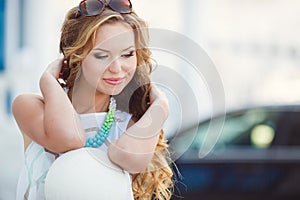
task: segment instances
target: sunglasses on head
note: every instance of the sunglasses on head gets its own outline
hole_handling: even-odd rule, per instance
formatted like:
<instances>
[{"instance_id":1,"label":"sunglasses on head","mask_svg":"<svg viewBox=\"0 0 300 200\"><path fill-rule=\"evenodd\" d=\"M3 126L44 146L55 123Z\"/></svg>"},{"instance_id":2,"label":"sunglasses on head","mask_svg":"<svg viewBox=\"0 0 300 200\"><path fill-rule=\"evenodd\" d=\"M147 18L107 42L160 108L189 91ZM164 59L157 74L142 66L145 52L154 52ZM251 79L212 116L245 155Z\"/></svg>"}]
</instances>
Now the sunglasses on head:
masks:
<instances>
[{"instance_id":1,"label":"sunglasses on head","mask_svg":"<svg viewBox=\"0 0 300 200\"><path fill-rule=\"evenodd\" d=\"M78 7L75 17L79 17L80 15L85 16L94 16L98 15L107 7L108 7L114 11L118 12L122 14L127 14L132 12L132 5L130 1L131 0L84 0L82 1L81 1Z\"/></svg>"}]
</instances>

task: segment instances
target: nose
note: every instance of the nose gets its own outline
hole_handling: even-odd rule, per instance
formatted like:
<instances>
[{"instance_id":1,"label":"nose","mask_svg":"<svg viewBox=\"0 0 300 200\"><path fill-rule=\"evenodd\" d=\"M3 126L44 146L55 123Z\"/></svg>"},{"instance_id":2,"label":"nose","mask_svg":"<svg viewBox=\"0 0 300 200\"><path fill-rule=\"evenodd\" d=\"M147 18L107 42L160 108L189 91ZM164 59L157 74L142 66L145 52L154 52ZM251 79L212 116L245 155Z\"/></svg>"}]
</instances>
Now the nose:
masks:
<instances>
[{"instance_id":1,"label":"nose","mask_svg":"<svg viewBox=\"0 0 300 200\"><path fill-rule=\"evenodd\" d=\"M121 72L122 68L122 64L120 60L120 58L115 58L109 66L108 68L111 73L117 73Z\"/></svg>"}]
</instances>

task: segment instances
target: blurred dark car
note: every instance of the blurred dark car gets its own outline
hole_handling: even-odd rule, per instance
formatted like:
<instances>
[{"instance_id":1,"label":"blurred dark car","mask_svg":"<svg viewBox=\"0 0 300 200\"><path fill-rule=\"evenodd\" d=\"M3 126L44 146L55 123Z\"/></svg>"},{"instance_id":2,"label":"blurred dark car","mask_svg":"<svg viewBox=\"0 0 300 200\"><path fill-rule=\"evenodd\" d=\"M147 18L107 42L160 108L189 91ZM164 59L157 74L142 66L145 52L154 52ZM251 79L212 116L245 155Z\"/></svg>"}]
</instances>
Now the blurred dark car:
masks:
<instances>
[{"instance_id":1,"label":"blurred dark car","mask_svg":"<svg viewBox=\"0 0 300 200\"><path fill-rule=\"evenodd\" d=\"M184 152L175 162L178 168L182 178L178 177L178 181L175 188L175 195L172 199L202 200L209 200L213 199L230 200L290 199L300 199L300 105L286 106L265 106L243 109L227 113L226 116L218 116L203 122L180 133L176 137L172 139L171 148L172 152ZM219 124L223 127L217 139L209 153L204 156L202 147L205 142L209 142L208 128ZM225 121L221 120L225 117Z\"/></svg>"}]
</instances>

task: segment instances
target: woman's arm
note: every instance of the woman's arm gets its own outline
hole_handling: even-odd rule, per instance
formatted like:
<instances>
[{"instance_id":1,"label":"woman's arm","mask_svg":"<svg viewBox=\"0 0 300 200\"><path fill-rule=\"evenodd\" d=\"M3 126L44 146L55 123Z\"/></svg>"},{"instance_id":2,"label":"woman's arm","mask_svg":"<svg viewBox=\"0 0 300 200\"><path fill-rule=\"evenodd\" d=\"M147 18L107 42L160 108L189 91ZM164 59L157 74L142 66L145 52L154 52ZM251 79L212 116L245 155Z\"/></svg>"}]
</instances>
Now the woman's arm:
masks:
<instances>
[{"instance_id":1,"label":"woman's arm","mask_svg":"<svg viewBox=\"0 0 300 200\"><path fill-rule=\"evenodd\" d=\"M150 94L150 99L151 105L142 117L134 124L127 129L125 133L121 135L119 139L113 142L109 146L108 151L108 155L111 160L125 170L133 174L138 173L142 171L147 167L151 160L153 156L163 125L167 118L169 114L169 107L167 99L164 94L154 87L152 87Z\"/></svg>"},{"instance_id":2,"label":"woman's arm","mask_svg":"<svg viewBox=\"0 0 300 200\"><path fill-rule=\"evenodd\" d=\"M85 139L83 135L83 131L76 113L67 95L63 90L57 81L58 75L60 71L62 60L58 59L49 65L47 69L40 78L40 87L43 97L37 95L27 94L21 95L16 98L13 103L12 109L14 116L21 131L28 136L34 141L51 151L59 153L82 147L83 147Z\"/></svg>"}]
</instances>

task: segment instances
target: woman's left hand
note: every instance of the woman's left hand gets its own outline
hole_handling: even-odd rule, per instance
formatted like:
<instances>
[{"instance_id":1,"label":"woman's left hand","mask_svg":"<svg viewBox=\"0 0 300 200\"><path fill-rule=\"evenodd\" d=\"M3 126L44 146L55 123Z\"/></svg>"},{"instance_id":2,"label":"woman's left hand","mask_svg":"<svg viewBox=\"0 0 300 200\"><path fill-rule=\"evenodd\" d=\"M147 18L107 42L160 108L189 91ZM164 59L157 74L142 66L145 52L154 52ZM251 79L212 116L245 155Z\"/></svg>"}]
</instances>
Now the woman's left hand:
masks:
<instances>
[{"instance_id":1,"label":"woman's left hand","mask_svg":"<svg viewBox=\"0 0 300 200\"><path fill-rule=\"evenodd\" d=\"M162 109L163 107L164 112L166 115L167 117L169 114L169 105L168 100L165 94L160 90L153 84L152 85L150 93L150 104L153 105L159 105Z\"/></svg>"},{"instance_id":2,"label":"woman's left hand","mask_svg":"<svg viewBox=\"0 0 300 200\"><path fill-rule=\"evenodd\" d=\"M58 79L59 77L60 72L62 67L63 61L63 60L64 59L60 58L53 61L53 62L49 64L45 71L46 72L50 73L54 78L55 76L55 79Z\"/></svg>"}]
</instances>

